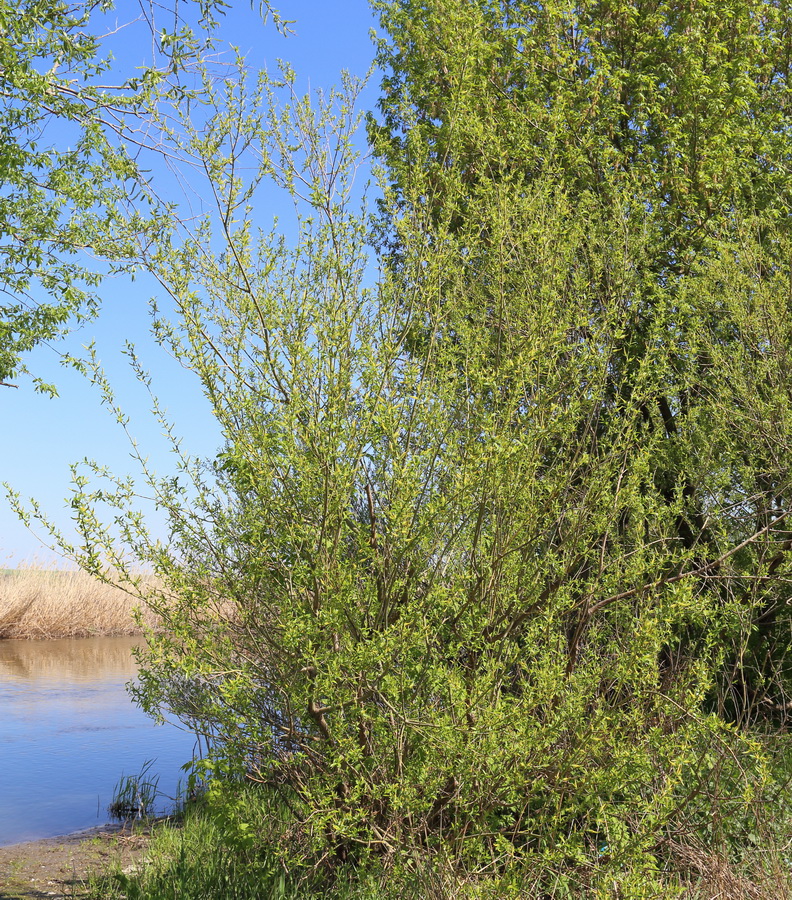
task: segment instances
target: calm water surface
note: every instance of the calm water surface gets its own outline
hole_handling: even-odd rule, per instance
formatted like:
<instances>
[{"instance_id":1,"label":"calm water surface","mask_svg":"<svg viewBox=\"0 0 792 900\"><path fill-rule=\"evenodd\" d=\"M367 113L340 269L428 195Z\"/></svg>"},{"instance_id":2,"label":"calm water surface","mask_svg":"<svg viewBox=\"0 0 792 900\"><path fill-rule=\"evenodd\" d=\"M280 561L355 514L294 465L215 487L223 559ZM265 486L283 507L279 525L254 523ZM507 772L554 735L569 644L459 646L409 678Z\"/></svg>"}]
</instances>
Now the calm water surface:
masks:
<instances>
[{"instance_id":1,"label":"calm water surface","mask_svg":"<svg viewBox=\"0 0 792 900\"><path fill-rule=\"evenodd\" d=\"M174 797L183 764L193 756L194 737L170 725L157 726L132 703L124 687L135 676L136 668L131 652L135 638L92 638L76 640L34 641L0 641L0 845L68 833L108 822L107 807L120 776L138 774L146 760L157 758L149 774L159 774L159 790Z\"/></svg>"}]
</instances>

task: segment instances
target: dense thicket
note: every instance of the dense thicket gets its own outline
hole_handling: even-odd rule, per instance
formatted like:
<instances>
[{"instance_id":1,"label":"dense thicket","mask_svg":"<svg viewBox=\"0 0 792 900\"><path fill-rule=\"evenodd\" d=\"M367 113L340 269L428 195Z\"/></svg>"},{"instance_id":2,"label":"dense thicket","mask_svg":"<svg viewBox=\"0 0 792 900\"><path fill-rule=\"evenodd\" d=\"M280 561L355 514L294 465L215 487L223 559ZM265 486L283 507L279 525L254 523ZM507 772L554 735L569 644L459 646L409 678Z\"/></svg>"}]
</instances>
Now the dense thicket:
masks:
<instances>
[{"instance_id":1,"label":"dense thicket","mask_svg":"<svg viewBox=\"0 0 792 900\"><path fill-rule=\"evenodd\" d=\"M494 196L507 205L539 182L550 180L576 208L573 215L611 221L614 247L622 229L646 235L630 286L612 282L607 272L589 285L591 318L617 303L624 307L619 329L606 332L610 372L600 400L608 413L593 426L599 441L609 433L623 400L638 403L637 429L656 428L663 433L651 471L658 500L679 510L672 536L699 566L707 566L785 512L786 469L776 453L786 438L773 429L782 422L754 406L759 397L777 396L778 382L750 377L743 355L768 362L779 350L787 313L777 308L760 333L754 334L753 282L787 278L790 189L790 9L786 3L675 3L628 1L609 3L496 3L398 2L378 4L391 38L380 45L380 61L387 69L381 106L385 123L371 129L398 196L406 203L421 202L454 233L460 254L470 254L470 226L477 230L474 244L488 253L486 209ZM725 582L722 566L703 570L699 590L743 595L754 620L750 654L723 674L731 715L787 715L782 673L788 640L785 580L764 581L759 605L754 583ZM748 465L722 476L733 505L714 504L707 481L724 462L704 463L683 449L687 438L707 443L708 412L723 406L723 428L733 419L732 446ZM699 286L730 257L749 281L739 287L745 312L726 310L714 284L702 297ZM727 379L707 345L714 342L720 354L738 359L743 386ZM656 385L639 396L640 370L660 353L664 362ZM779 532L765 560L769 575L777 575L788 547ZM746 413L770 432L760 445L738 425ZM483 298L478 323L491 333L491 300ZM739 566L749 577L758 575L753 555L745 553Z\"/></svg>"},{"instance_id":2,"label":"dense thicket","mask_svg":"<svg viewBox=\"0 0 792 900\"><path fill-rule=\"evenodd\" d=\"M380 62L386 69L381 106L385 121L377 130L378 146L402 195L415 172L421 172L436 214L445 213L493 181L530 183L547 174L575 197L590 193L605 202L626 187L640 200L665 255L661 257L670 274L682 274L694 255L734 211L784 216L790 192L789 155L791 12L787 3L761 0L683 3L631 0L538 3L531 0L462 3L451 0L381 0L377 4L387 36L380 43ZM461 196L452 196L447 185L451 170L466 187Z\"/></svg>"},{"instance_id":3,"label":"dense thicket","mask_svg":"<svg viewBox=\"0 0 792 900\"><path fill-rule=\"evenodd\" d=\"M670 896L680 843L741 846L752 798L765 798L768 725L786 717L792 410L790 242L786 229L786 6L767 3L510 3L439 1L382 3L383 122L371 128L388 175L376 230L350 202L354 171L352 87L317 110L306 100L279 107L275 80L215 82L193 126L186 115L172 140L205 173L216 208L183 230L176 220L142 256L181 312L176 323L157 322L158 333L201 378L226 442L210 469L188 466L192 487L176 478L155 486L173 529L167 547L150 540L134 515L114 525L161 577L163 590L149 598L170 629L151 638L140 696L151 709L169 709L213 737L215 762L279 786L296 816L288 852L356 862L448 859L470 891L559 896ZM252 216L258 191L270 179L292 194L300 212L298 245L257 232ZM72 506L86 537L83 562L96 569L109 538L96 518L95 501L128 505L129 486L90 494L81 481ZM379 239L381 276L374 282L365 248Z\"/></svg>"}]
</instances>

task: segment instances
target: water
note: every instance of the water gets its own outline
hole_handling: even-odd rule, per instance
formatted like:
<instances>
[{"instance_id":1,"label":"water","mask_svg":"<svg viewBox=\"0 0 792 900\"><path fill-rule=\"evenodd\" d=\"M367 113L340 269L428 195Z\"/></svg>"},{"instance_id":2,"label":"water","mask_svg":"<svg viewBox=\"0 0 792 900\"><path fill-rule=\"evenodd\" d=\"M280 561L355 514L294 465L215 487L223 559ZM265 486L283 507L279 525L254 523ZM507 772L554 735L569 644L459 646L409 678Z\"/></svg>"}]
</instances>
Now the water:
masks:
<instances>
[{"instance_id":1,"label":"water","mask_svg":"<svg viewBox=\"0 0 792 900\"><path fill-rule=\"evenodd\" d=\"M105 823L114 788L122 775L138 774L147 760L157 758L147 776L159 775L159 790L175 798L181 765L192 758L195 737L170 725L157 726L131 702L124 685L135 677L136 667L130 651L137 641L132 638L93 638L76 640L30 641L0 641L0 845L64 834Z\"/></svg>"}]
</instances>

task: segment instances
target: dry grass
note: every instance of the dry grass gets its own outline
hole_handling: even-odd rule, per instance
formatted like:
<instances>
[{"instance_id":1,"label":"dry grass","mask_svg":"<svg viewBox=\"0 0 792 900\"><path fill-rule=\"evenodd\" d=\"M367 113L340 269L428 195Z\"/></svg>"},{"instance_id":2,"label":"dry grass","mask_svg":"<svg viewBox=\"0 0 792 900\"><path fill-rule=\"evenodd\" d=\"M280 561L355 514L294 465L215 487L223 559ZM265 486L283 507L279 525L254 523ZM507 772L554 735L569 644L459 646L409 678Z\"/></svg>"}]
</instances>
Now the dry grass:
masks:
<instances>
[{"instance_id":1,"label":"dry grass","mask_svg":"<svg viewBox=\"0 0 792 900\"><path fill-rule=\"evenodd\" d=\"M132 635L140 632L133 618L133 609L140 605L138 600L120 589L101 583L82 571L62 571L31 566L12 570L0 570L0 638L26 638L31 639L80 637L98 635ZM150 612L144 611L145 624L156 625L156 620Z\"/></svg>"},{"instance_id":2,"label":"dry grass","mask_svg":"<svg viewBox=\"0 0 792 900\"><path fill-rule=\"evenodd\" d=\"M792 896L792 881L787 850L775 845L770 836L764 849L752 848L746 851L742 864L738 867L730 861L726 851L718 852L693 841L686 844L668 841L665 848L669 853L675 869L687 887L680 895L681 900L790 900Z\"/></svg>"}]
</instances>

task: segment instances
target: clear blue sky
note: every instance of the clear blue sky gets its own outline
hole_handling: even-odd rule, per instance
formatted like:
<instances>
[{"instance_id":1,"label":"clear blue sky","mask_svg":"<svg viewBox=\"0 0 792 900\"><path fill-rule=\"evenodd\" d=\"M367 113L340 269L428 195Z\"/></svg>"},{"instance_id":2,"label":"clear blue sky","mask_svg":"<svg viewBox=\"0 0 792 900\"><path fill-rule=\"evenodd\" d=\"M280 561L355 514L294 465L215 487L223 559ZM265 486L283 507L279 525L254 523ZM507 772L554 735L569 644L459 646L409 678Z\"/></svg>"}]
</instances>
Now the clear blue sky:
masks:
<instances>
[{"instance_id":1,"label":"clear blue sky","mask_svg":"<svg viewBox=\"0 0 792 900\"><path fill-rule=\"evenodd\" d=\"M174 469L158 425L150 414L148 397L134 379L121 352L126 339L134 342L145 365L152 373L154 385L190 452L200 456L212 456L218 447L218 433L195 379L152 342L148 332L148 301L156 289L140 281L133 283L119 279L105 282L100 289L103 306L98 319L73 334L63 342L39 348L26 360L32 372L57 385L59 396L53 399L35 393L30 383L20 378L18 390L1 388L0 477L24 496L34 497L54 522L68 533L70 529L69 497L69 464L89 456L118 474L136 474L126 438L110 414L100 406L98 395L82 376L60 366L61 352L79 353L81 346L94 341L103 364L131 420L130 428L156 471L164 475ZM376 23L365 0L285 0L274 4L287 18L295 20L293 35L283 39L272 26L262 27L246 1L232 0L220 33L240 48L251 67L274 69L276 59L284 59L294 65L300 90L329 88L338 83L342 68L361 77L368 71L374 52L369 33ZM2 494L0 501L0 569L35 558L47 562L56 558L20 523ZM121 21L140 12L136 0L117 0L116 14ZM376 101L379 77L375 72L362 98L362 107L372 109ZM267 219L280 213L277 207L263 212Z\"/></svg>"}]
</instances>

